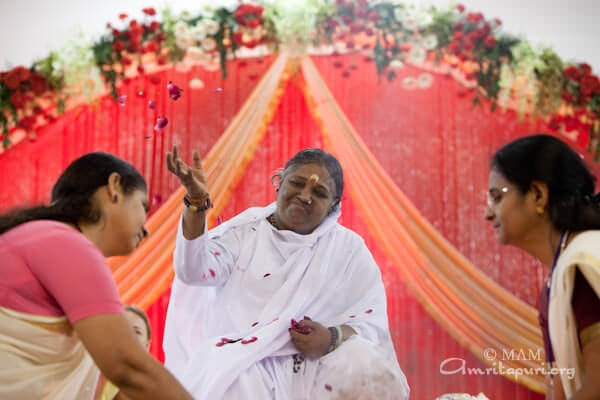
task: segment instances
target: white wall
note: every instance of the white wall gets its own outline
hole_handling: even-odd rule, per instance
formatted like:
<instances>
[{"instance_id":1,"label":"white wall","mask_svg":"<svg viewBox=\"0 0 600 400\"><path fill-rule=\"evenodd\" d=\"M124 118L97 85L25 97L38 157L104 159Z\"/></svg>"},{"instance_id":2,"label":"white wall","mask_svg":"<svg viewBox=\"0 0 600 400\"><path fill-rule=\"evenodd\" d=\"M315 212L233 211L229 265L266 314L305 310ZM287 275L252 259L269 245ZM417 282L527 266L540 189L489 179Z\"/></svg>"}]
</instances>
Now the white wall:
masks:
<instances>
[{"instance_id":1,"label":"white wall","mask_svg":"<svg viewBox=\"0 0 600 400\"><path fill-rule=\"evenodd\" d=\"M80 29L94 39L104 32L106 22L118 22L118 13L123 12L139 17L144 7L168 4L177 12L185 9L198 10L203 3L236 3L236 0L174 0L168 1L136 0L0 0L0 71L19 64L28 65L35 60L47 55L50 49L56 48ZM598 48L600 37L600 0L459 0L471 11L480 11L490 18L498 17L502 20L506 31L515 34L521 34L533 44L542 43L551 47L564 59L571 59L590 63L596 73L600 72L600 52ZM406 3L442 6L449 4L448 0L406 0Z\"/></svg>"}]
</instances>

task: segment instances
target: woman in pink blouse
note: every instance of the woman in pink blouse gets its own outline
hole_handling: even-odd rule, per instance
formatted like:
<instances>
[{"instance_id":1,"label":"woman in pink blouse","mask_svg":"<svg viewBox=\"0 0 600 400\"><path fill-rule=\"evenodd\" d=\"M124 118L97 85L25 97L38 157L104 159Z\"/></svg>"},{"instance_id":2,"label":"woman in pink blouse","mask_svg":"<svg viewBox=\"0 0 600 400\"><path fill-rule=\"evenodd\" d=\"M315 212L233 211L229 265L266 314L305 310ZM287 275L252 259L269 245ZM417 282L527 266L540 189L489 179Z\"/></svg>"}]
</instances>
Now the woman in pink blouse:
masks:
<instances>
[{"instance_id":1,"label":"woman in pink blouse","mask_svg":"<svg viewBox=\"0 0 600 400\"><path fill-rule=\"evenodd\" d=\"M100 371L131 399L192 399L173 377L137 343L126 318L105 257L125 255L133 251L146 234L144 227L148 207L146 183L142 177L131 165L115 156L104 153L89 153L74 161L63 173L53 187L51 204L17 211L0 217L0 353L0 398L23 399L93 399Z\"/></svg>"}]
</instances>

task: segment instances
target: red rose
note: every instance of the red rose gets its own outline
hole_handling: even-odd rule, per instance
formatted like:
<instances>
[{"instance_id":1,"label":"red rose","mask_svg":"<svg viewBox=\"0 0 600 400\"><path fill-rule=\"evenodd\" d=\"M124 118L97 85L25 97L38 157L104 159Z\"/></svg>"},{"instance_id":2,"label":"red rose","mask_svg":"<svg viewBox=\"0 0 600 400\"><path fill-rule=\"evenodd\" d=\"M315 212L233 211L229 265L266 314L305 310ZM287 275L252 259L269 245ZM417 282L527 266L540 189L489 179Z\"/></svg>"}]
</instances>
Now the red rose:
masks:
<instances>
[{"instance_id":1,"label":"red rose","mask_svg":"<svg viewBox=\"0 0 600 400\"><path fill-rule=\"evenodd\" d=\"M165 40L165 36L164 33L161 32L156 35L156 41L160 43Z\"/></svg>"},{"instance_id":2,"label":"red rose","mask_svg":"<svg viewBox=\"0 0 600 400\"><path fill-rule=\"evenodd\" d=\"M586 63L582 63L579 68L583 75L591 75L591 73L592 69L590 65Z\"/></svg>"},{"instance_id":3,"label":"red rose","mask_svg":"<svg viewBox=\"0 0 600 400\"><path fill-rule=\"evenodd\" d=\"M43 75L42 75L38 73L35 73L31 75L30 82L30 87L36 96L39 96L43 94L47 89L47 84L46 80Z\"/></svg>"},{"instance_id":4,"label":"red rose","mask_svg":"<svg viewBox=\"0 0 600 400\"><path fill-rule=\"evenodd\" d=\"M483 32L483 36L487 36L491 31L491 26L487 23L486 23L479 29Z\"/></svg>"},{"instance_id":5,"label":"red rose","mask_svg":"<svg viewBox=\"0 0 600 400\"><path fill-rule=\"evenodd\" d=\"M233 35L232 39L234 43L239 44L237 45L242 45L242 43L243 35L241 31L236 31Z\"/></svg>"},{"instance_id":6,"label":"red rose","mask_svg":"<svg viewBox=\"0 0 600 400\"><path fill-rule=\"evenodd\" d=\"M577 67L572 65L565 69L563 73L567 78L575 80L579 80L580 76L580 73Z\"/></svg>"},{"instance_id":7,"label":"red rose","mask_svg":"<svg viewBox=\"0 0 600 400\"><path fill-rule=\"evenodd\" d=\"M577 144L582 148L586 148L588 145L590 140L590 136L588 131L581 131L578 133L577 140Z\"/></svg>"},{"instance_id":8,"label":"red rose","mask_svg":"<svg viewBox=\"0 0 600 400\"><path fill-rule=\"evenodd\" d=\"M156 12L154 8L144 8L143 11L146 15L153 16L157 13Z\"/></svg>"},{"instance_id":9,"label":"red rose","mask_svg":"<svg viewBox=\"0 0 600 400\"><path fill-rule=\"evenodd\" d=\"M115 40L117 41L113 42L112 47L115 52L119 52L123 50L124 50L125 47L123 42L119 40Z\"/></svg>"},{"instance_id":10,"label":"red rose","mask_svg":"<svg viewBox=\"0 0 600 400\"><path fill-rule=\"evenodd\" d=\"M468 52L473 50L474 48L474 42L469 40L468 40L463 43L463 49Z\"/></svg>"},{"instance_id":11,"label":"red rose","mask_svg":"<svg viewBox=\"0 0 600 400\"><path fill-rule=\"evenodd\" d=\"M565 119L565 128L567 132L570 132L578 129L580 125L580 124L579 120L568 115Z\"/></svg>"},{"instance_id":12,"label":"red rose","mask_svg":"<svg viewBox=\"0 0 600 400\"><path fill-rule=\"evenodd\" d=\"M44 113L44 110L38 105L36 105L33 110L33 111L35 115L39 115Z\"/></svg>"},{"instance_id":13,"label":"red rose","mask_svg":"<svg viewBox=\"0 0 600 400\"><path fill-rule=\"evenodd\" d=\"M502 25L502 21L498 18L496 18L493 20L494 22L497 26L501 26Z\"/></svg>"},{"instance_id":14,"label":"red rose","mask_svg":"<svg viewBox=\"0 0 600 400\"><path fill-rule=\"evenodd\" d=\"M475 31L468 32L466 35L466 36L465 40L470 42L474 45L482 36L481 35L481 31L479 30L473 30Z\"/></svg>"},{"instance_id":15,"label":"red rose","mask_svg":"<svg viewBox=\"0 0 600 400\"><path fill-rule=\"evenodd\" d=\"M586 75L588 76L583 76L583 77L580 82L580 89L581 93L585 96L589 96L590 95L596 91L600 85L600 81L599 81L598 77L591 75Z\"/></svg>"},{"instance_id":16,"label":"red rose","mask_svg":"<svg viewBox=\"0 0 600 400\"><path fill-rule=\"evenodd\" d=\"M373 22L377 22L379 19L380 18L378 13L374 10L368 13L368 19Z\"/></svg>"},{"instance_id":17,"label":"red rose","mask_svg":"<svg viewBox=\"0 0 600 400\"><path fill-rule=\"evenodd\" d=\"M14 108L16 109L20 109L25 105L26 99L26 98L22 93L18 92L14 92L10 97L10 101Z\"/></svg>"},{"instance_id":18,"label":"red rose","mask_svg":"<svg viewBox=\"0 0 600 400\"><path fill-rule=\"evenodd\" d=\"M128 17L127 14L123 13L119 14L119 19L123 20L127 18Z\"/></svg>"},{"instance_id":19,"label":"red rose","mask_svg":"<svg viewBox=\"0 0 600 400\"><path fill-rule=\"evenodd\" d=\"M455 55L458 55L460 52L460 44L456 41L454 41L450 43L448 47L449 52Z\"/></svg>"},{"instance_id":20,"label":"red rose","mask_svg":"<svg viewBox=\"0 0 600 400\"><path fill-rule=\"evenodd\" d=\"M144 49L143 49L145 53L152 53L157 52L160 48L158 42L153 40L148 42L144 45Z\"/></svg>"},{"instance_id":21,"label":"red rose","mask_svg":"<svg viewBox=\"0 0 600 400\"><path fill-rule=\"evenodd\" d=\"M260 24L260 22L258 18L252 18L246 21L246 26L247 26L252 29L253 29L259 26Z\"/></svg>"},{"instance_id":22,"label":"red rose","mask_svg":"<svg viewBox=\"0 0 600 400\"><path fill-rule=\"evenodd\" d=\"M464 38L464 33L460 31L456 32L454 32L453 36L453 40L455 41L459 41Z\"/></svg>"},{"instance_id":23,"label":"red rose","mask_svg":"<svg viewBox=\"0 0 600 400\"><path fill-rule=\"evenodd\" d=\"M32 116L27 116L20 120L18 124L22 129L27 130L31 130L35 124L36 120L36 118Z\"/></svg>"},{"instance_id":24,"label":"red rose","mask_svg":"<svg viewBox=\"0 0 600 400\"><path fill-rule=\"evenodd\" d=\"M483 20L483 14L481 13L468 13L467 16L467 20L469 20L472 24L477 25Z\"/></svg>"},{"instance_id":25,"label":"red rose","mask_svg":"<svg viewBox=\"0 0 600 400\"><path fill-rule=\"evenodd\" d=\"M132 60L128 57L123 56L121 59L121 63L125 66L128 66L132 64Z\"/></svg>"},{"instance_id":26,"label":"red rose","mask_svg":"<svg viewBox=\"0 0 600 400\"><path fill-rule=\"evenodd\" d=\"M562 99L567 102L573 102L575 98L574 97L571 93L567 91L563 91L561 94Z\"/></svg>"},{"instance_id":27,"label":"red rose","mask_svg":"<svg viewBox=\"0 0 600 400\"><path fill-rule=\"evenodd\" d=\"M143 66L139 65L138 64L137 71L140 74L144 74L145 70L144 70Z\"/></svg>"},{"instance_id":28,"label":"red rose","mask_svg":"<svg viewBox=\"0 0 600 400\"><path fill-rule=\"evenodd\" d=\"M457 6L456 7L459 12L462 13L465 11L465 6L461 4L457 4Z\"/></svg>"},{"instance_id":29,"label":"red rose","mask_svg":"<svg viewBox=\"0 0 600 400\"><path fill-rule=\"evenodd\" d=\"M164 57L159 57L157 60L158 65L165 65L167 62L166 58Z\"/></svg>"},{"instance_id":30,"label":"red rose","mask_svg":"<svg viewBox=\"0 0 600 400\"><path fill-rule=\"evenodd\" d=\"M112 34L114 38L117 38L121 33L118 29L114 29L113 27L112 32Z\"/></svg>"},{"instance_id":31,"label":"red rose","mask_svg":"<svg viewBox=\"0 0 600 400\"><path fill-rule=\"evenodd\" d=\"M454 27L455 31L463 31L465 26L464 22L457 22Z\"/></svg>"},{"instance_id":32,"label":"red rose","mask_svg":"<svg viewBox=\"0 0 600 400\"><path fill-rule=\"evenodd\" d=\"M491 48L495 47L495 46L497 42L496 38L492 35L488 35L484 40L484 44L486 47L491 49Z\"/></svg>"},{"instance_id":33,"label":"red rose","mask_svg":"<svg viewBox=\"0 0 600 400\"><path fill-rule=\"evenodd\" d=\"M150 25L149 24L149 29L152 31L158 31L160 28L160 23L156 21L152 21Z\"/></svg>"},{"instance_id":34,"label":"red rose","mask_svg":"<svg viewBox=\"0 0 600 400\"><path fill-rule=\"evenodd\" d=\"M19 75L13 71L7 72L3 79L3 83L6 85L8 89L12 90L16 90L18 88L21 81Z\"/></svg>"}]
</instances>

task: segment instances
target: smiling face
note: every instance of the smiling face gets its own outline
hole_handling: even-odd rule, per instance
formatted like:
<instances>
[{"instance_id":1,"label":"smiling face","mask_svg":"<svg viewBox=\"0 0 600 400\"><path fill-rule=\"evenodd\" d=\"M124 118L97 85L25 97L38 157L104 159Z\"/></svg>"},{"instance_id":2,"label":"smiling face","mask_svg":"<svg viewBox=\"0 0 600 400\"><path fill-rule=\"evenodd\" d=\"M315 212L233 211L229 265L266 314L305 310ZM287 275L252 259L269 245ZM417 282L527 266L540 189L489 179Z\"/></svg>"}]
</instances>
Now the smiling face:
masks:
<instances>
[{"instance_id":1,"label":"smiling face","mask_svg":"<svg viewBox=\"0 0 600 400\"><path fill-rule=\"evenodd\" d=\"M488 204L486 209L485 216L487 220L491 221L496 232L500 243L513 245L519 247L523 247L523 244L530 242L537 233L537 229L541 220L540 216L536 213L536 207L535 196L530 190L528 193L522 194L517 187L510 182L499 172L495 169L491 169L489 180Z\"/></svg>"},{"instance_id":2,"label":"smiling face","mask_svg":"<svg viewBox=\"0 0 600 400\"><path fill-rule=\"evenodd\" d=\"M288 229L301 234L311 233L323 220L327 216L335 202L335 183L325 167L315 163L301 164L285 174L281 181L277 197L277 209L275 213L277 222L282 229Z\"/></svg>"},{"instance_id":3,"label":"smiling face","mask_svg":"<svg viewBox=\"0 0 600 400\"><path fill-rule=\"evenodd\" d=\"M139 244L146 234L144 226L149 206L148 201L148 196L146 190L135 190L127 195L120 192L117 196L117 203L109 202L104 210L107 221L107 236L109 236L110 243L111 255L126 255L132 252Z\"/></svg>"}]
</instances>

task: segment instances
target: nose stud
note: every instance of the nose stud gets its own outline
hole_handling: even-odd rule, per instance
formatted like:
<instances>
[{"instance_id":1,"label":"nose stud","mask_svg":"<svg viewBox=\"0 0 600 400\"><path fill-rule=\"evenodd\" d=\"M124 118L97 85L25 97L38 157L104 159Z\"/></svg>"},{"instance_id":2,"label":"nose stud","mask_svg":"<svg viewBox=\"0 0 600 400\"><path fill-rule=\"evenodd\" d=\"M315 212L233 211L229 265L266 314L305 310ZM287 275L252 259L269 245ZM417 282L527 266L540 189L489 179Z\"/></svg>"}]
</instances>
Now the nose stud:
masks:
<instances>
[{"instance_id":1,"label":"nose stud","mask_svg":"<svg viewBox=\"0 0 600 400\"><path fill-rule=\"evenodd\" d=\"M310 199L306 202L310 205L312 204L312 199Z\"/></svg>"}]
</instances>

